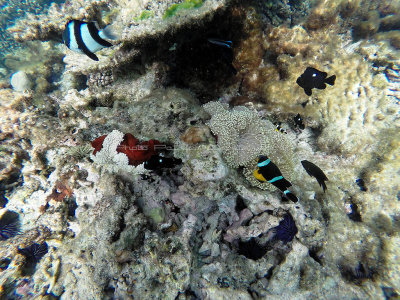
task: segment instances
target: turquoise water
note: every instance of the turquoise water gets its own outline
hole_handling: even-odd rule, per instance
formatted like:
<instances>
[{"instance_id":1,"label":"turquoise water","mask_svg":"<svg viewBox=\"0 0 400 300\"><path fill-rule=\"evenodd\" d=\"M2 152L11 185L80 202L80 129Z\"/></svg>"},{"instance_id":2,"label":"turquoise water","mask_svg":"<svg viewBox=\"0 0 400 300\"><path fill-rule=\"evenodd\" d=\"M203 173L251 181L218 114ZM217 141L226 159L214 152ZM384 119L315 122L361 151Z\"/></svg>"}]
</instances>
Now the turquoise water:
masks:
<instances>
[{"instance_id":1,"label":"turquoise water","mask_svg":"<svg viewBox=\"0 0 400 300\"><path fill-rule=\"evenodd\" d=\"M62 0L54 1L38 0L33 1L29 0L17 1L13 1L1 0L0 3L0 68L4 64L3 59L5 54L12 52L24 46L19 43L15 42L13 38L7 29L13 26L18 19L23 18L28 14L38 15L42 13L45 13L49 6L53 3L59 4L65 2Z\"/></svg>"}]
</instances>

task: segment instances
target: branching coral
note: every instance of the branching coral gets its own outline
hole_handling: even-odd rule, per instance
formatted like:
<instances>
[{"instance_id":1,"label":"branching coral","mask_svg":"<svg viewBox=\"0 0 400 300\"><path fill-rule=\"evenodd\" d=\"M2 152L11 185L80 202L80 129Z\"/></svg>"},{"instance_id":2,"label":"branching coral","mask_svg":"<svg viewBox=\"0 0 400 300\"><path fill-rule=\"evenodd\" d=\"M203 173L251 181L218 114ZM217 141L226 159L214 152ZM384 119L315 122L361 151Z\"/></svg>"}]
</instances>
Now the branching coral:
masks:
<instances>
[{"instance_id":1,"label":"branching coral","mask_svg":"<svg viewBox=\"0 0 400 300\"><path fill-rule=\"evenodd\" d=\"M140 142L132 134L128 133L123 136L122 142L121 140L117 145L116 150L119 154L123 153L128 157L129 165L137 166L143 163L148 160L157 153L156 148L160 143L156 140L152 140ZM120 139L120 133L114 130L111 134L107 136L105 135L98 138L93 141L92 145L95 149L93 152L93 156L103 148L103 147L107 149L106 152L110 151ZM106 138L110 135L109 139Z\"/></svg>"}]
</instances>

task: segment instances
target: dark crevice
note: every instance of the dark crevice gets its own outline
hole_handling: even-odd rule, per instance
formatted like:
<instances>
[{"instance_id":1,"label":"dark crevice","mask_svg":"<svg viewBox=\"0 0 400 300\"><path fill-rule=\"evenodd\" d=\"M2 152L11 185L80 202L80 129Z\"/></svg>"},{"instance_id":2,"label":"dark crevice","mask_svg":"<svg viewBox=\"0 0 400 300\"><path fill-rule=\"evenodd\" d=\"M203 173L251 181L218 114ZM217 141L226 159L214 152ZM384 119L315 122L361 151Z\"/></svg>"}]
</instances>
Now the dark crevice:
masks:
<instances>
[{"instance_id":1,"label":"dark crevice","mask_svg":"<svg viewBox=\"0 0 400 300\"><path fill-rule=\"evenodd\" d=\"M69 197L66 199L66 203L68 212L68 217L72 219L75 218L75 212L78 206L77 207L76 199L73 197Z\"/></svg>"},{"instance_id":2,"label":"dark crevice","mask_svg":"<svg viewBox=\"0 0 400 300\"><path fill-rule=\"evenodd\" d=\"M267 251L266 247L261 245L257 242L255 238L251 238L250 240L244 242L240 241L239 240L239 244L238 253L245 256L246 258L254 260L257 260L261 258L265 255Z\"/></svg>"},{"instance_id":3,"label":"dark crevice","mask_svg":"<svg viewBox=\"0 0 400 300\"><path fill-rule=\"evenodd\" d=\"M0 270L6 270L11 262L11 259L7 258L2 258L0 261Z\"/></svg>"},{"instance_id":4,"label":"dark crevice","mask_svg":"<svg viewBox=\"0 0 400 300\"><path fill-rule=\"evenodd\" d=\"M243 209L247 208L246 204L245 203L243 198L239 195L238 195L236 199L235 211L239 214Z\"/></svg>"},{"instance_id":5,"label":"dark crevice","mask_svg":"<svg viewBox=\"0 0 400 300\"><path fill-rule=\"evenodd\" d=\"M322 259L321 261L321 257L323 256L319 255L319 253L321 250L321 248L313 248L309 249L309 253L308 251L310 257L320 265L322 266L323 264Z\"/></svg>"},{"instance_id":6,"label":"dark crevice","mask_svg":"<svg viewBox=\"0 0 400 300\"><path fill-rule=\"evenodd\" d=\"M116 230L111 238L111 242L113 243L119 240L120 236L122 232L126 227L126 225L124 221L124 214L121 214L119 220L118 225L118 229Z\"/></svg>"},{"instance_id":7,"label":"dark crevice","mask_svg":"<svg viewBox=\"0 0 400 300\"><path fill-rule=\"evenodd\" d=\"M362 222L361 214L360 214L358 205L350 198L349 200L350 204L350 211L347 215L352 221L357 222Z\"/></svg>"},{"instance_id":8,"label":"dark crevice","mask_svg":"<svg viewBox=\"0 0 400 300\"><path fill-rule=\"evenodd\" d=\"M211 19L206 19L202 24L197 23L188 25L175 31L170 32L161 37L150 36L133 45L126 43L121 51L129 51L134 47L142 54L119 68L115 73L118 78L128 78L132 76L132 68L140 74L146 71L144 66L150 66L154 63L159 63L161 72L167 73L163 80L163 85L189 89L196 94L197 98L203 103L213 100L223 89L236 81L235 75L236 71L232 64L234 57L235 47L244 36L244 15L234 14L232 7L221 9L215 13ZM219 39L232 41L232 48L211 43L207 39Z\"/></svg>"},{"instance_id":9,"label":"dark crevice","mask_svg":"<svg viewBox=\"0 0 400 300\"><path fill-rule=\"evenodd\" d=\"M376 273L374 269L368 267L368 265L360 261L355 267L353 267L349 265L344 264L340 264L339 267L342 277L348 281L354 283L358 285L361 285L363 281L368 280L372 280L375 274Z\"/></svg>"},{"instance_id":10,"label":"dark crevice","mask_svg":"<svg viewBox=\"0 0 400 300\"><path fill-rule=\"evenodd\" d=\"M75 88L79 91L83 90L87 88L88 88L87 83L87 76L82 74L80 75L75 76L75 80L76 84Z\"/></svg>"}]
</instances>

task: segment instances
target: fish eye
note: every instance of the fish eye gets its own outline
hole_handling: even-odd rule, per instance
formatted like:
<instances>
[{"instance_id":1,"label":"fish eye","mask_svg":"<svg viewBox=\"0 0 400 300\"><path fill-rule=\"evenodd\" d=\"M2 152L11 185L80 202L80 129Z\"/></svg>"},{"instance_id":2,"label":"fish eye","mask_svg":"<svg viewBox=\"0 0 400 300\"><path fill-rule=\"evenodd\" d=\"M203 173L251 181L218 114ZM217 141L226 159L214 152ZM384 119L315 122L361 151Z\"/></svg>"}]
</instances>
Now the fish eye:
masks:
<instances>
[{"instance_id":1,"label":"fish eye","mask_svg":"<svg viewBox=\"0 0 400 300\"><path fill-rule=\"evenodd\" d=\"M317 75L315 72L312 76L312 77L316 77Z\"/></svg>"},{"instance_id":2,"label":"fish eye","mask_svg":"<svg viewBox=\"0 0 400 300\"><path fill-rule=\"evenodd\" d=\"M163 160L161 159L159 159L159 161L161 164Z\"/></svg>"}]
</instances>

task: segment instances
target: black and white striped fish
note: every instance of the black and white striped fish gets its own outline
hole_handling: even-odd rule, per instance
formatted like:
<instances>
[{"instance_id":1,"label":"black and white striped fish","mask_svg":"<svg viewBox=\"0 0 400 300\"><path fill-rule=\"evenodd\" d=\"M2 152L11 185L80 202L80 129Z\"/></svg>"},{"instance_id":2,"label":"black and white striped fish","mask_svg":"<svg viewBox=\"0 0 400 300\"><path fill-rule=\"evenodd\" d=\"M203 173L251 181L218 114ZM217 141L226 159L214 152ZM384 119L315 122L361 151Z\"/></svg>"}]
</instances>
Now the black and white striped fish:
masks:
<instances>
[{"instance_id":1,"label":"black and white striped fish","mask_svg":"<svg viewBox=\"0 0 400 300\"><path fill-rule=\"evenodd\" d=\"M63 41L66 46L71 50L78 53L82 53L86 55L93 60L98 61L98 57L94 53L104 48L114 46L109 42L104 39L114 39L116 38L105 29L99 30L95 22L85 22L77 20L70 20L67 24L65 29L63 33Z\"/></svg>"},{"instance_id":2,"label":"black and white striped fish","mask_svg":"<svg viewBox=\"0 0 400 300\"><path fill-rule=\"evenodd\" d=\"M298 198L290 191L289 192L288 188L293 185L283 177L278 167L266 156L259 156L258 160L257 169L253 173L254 177L261 182L268 182L280 189L285 197L294 202L298 202Z\"/></svg>"}]
</instances>

